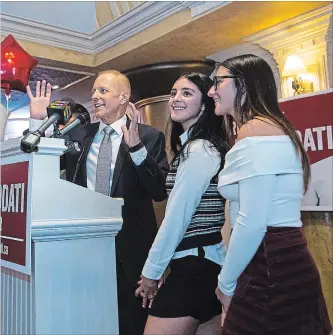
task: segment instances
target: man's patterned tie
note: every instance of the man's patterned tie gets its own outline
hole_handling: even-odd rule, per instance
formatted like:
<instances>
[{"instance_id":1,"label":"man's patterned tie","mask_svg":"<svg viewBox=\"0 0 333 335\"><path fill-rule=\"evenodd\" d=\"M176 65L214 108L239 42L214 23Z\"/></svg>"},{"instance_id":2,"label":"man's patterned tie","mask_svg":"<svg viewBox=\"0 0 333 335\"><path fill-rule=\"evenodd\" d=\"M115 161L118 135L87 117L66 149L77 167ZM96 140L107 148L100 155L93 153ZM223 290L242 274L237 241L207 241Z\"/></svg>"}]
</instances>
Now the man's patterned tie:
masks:
<instances>
[{"instance_id":1,"label":"man's patterned tie","mask_svg":"<svg viewBox=\"0 0 333 335\"><path fill-rule=\"evenodd\" d=\"M99 150L98 158L97 162L96 177L95 191L109 196L110 190L110 180L111 168L112 150L111 135L115 130L109 126L106 126L103 131L104 131L104 137L101 143Z\"/></svg>"}]
</instances>

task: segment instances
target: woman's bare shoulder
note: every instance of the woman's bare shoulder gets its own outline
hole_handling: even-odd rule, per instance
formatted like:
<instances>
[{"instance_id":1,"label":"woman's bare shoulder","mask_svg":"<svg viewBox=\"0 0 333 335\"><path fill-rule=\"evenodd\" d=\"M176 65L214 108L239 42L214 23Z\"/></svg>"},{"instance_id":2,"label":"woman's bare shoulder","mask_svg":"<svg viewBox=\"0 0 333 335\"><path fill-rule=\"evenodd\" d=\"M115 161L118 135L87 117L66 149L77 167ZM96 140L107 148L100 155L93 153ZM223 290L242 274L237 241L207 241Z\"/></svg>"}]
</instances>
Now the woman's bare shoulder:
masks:
<instances>
[{"instance_id":1,"label":"woman's bare shoulder","mask_svg":"<svg viewBox=\"0 0 333 335\"><path fill-rule=\"evenodd\" d=\"M277 125L274 122L267 118L256 118L247 122L240 128L238 133L237 140L239 140L247 137L260 136L274 136L285 135L284 131Z\"/></svg>"}]
</instances>

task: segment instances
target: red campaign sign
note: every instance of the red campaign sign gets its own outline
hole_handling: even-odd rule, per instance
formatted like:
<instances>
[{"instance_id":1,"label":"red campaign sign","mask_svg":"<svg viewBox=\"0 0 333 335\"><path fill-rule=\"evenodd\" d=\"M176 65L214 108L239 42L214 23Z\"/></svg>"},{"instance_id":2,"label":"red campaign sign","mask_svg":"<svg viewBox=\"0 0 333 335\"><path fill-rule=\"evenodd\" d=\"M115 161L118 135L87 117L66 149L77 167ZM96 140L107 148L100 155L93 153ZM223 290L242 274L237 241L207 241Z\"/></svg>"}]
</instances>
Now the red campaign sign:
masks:
<instances>
[{"instance_id":1,"label":"red campaign sign","mask_svg":"<svg viewBox=\"0 0 333 335\"><path fill-rule=\"evenodd\" d=\"M332 137L333 119L333 92L327 93L304 97L299 97L285 101L280 102L280 107L286 116L300 133L301 140L312 164L329 157L333 155L333 141Z\"/></svg>"},{"instance_id":2,"label":"red campaign sign","mask_svg":"<svg viewBox=\"0 0 333 335\"><path fill-rule=\"evenodd\" d=\"M26 266L26 245L31 242L26 240L27 226L27 198L28 176L29 162L18 162L18 163L3 165L1 167L1 176L0 199L2 221L1 228L1 256L2 260L22 266Z\"/></svg>"}]
</instances>

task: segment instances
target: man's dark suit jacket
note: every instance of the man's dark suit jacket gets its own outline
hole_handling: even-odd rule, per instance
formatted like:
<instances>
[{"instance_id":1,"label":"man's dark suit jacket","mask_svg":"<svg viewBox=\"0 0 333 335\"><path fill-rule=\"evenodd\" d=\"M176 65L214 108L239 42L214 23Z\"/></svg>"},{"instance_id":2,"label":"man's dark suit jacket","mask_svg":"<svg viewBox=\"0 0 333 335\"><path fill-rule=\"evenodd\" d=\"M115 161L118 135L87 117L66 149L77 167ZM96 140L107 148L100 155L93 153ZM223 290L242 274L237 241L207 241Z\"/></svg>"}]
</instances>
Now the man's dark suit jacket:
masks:
<instances>
[{"instance_id":1,"label":"man's dark suit jacket","mask_svg":"<svg viewBox=\"0 0 333 335\"><path fill-rule=\"evenodd\" d=\"M148 153L147 157L140 166L136 166L130 157L129 150L123 139L120 146L112 179L111 197L124 198L124 205L122 210L123 226L116 238L117 261L121 263L127 277L136 287L149 251L157 232L157 225L152 200L159 201L166 199L165 179L168 169L168 164L165 149L165 139L163 133L147 125L139 124L138 127L140 139L145 146ZM79 163L79 155L67 154L64 161L66 170L66 179L72 182L76 167L77 173L76 184L87 187L86 161L90 147L99 127L99 123L93 123L77 128L71 132L70 139L78 142L85 148Z\"/></svg>"}]
</instances>

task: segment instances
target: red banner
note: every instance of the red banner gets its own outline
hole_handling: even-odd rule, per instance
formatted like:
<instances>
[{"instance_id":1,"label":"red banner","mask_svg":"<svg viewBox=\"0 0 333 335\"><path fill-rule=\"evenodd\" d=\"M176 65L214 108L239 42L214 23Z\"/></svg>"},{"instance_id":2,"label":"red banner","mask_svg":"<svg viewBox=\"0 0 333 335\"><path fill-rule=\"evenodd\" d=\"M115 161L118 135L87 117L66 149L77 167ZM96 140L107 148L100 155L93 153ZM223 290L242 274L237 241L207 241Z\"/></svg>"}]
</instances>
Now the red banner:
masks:
<instances>
[{"instance_id":1,"label":"red banner","mask_svg":"<svg viewBox=\"0 0 333 335\"><path fill-rule=\"evenodd\" d=\"M333 92L330 90L303 96L302 95L285 100L280 102L280 107L287 117L290 120L297 130L304 147L311 161L311 170L312 176L309 190L303 200L303 210L318 210L329 211L333 210L333 184L332 180L333 156Z\"/></svg>"},{"instance_id":2,"label":"red banner","mask_svg":"<svg viewBox=\"0 0 333 335\"><path fill-rule=\"evenodd\" d=\"M1 172L0 201L2 222L1 223L1 260L8 263L2 264L5 266L9 263L20 266L25 267L27 266L27 250L30 250L30 240L27 242L27 194L28 178L29 162L19 162L13 164L1 165ZM15 265L12 269L16 269Z\"/></svg>"}]
</instances>

